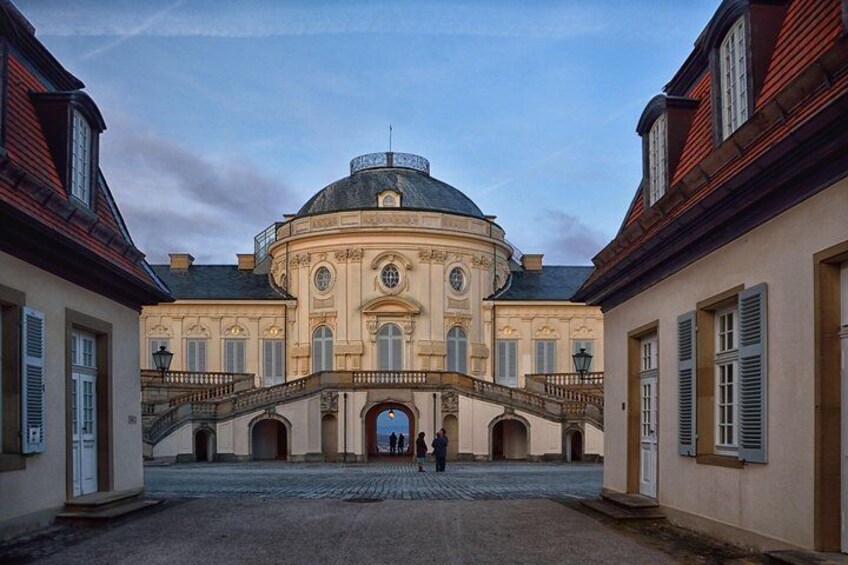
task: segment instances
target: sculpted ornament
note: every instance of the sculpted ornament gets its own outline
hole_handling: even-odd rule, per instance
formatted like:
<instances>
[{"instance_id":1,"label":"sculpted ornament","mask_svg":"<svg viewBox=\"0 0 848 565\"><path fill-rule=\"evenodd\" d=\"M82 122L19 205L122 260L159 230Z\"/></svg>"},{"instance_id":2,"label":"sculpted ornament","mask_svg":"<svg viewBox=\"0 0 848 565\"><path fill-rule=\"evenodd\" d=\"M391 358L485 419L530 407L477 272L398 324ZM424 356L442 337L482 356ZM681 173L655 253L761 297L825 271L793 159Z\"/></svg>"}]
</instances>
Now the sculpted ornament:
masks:
<instances>
[{"instance_id":1,"label":"sculpted ornament","mask_svg":"<svg viewBox=\"0 0 848 565\"><path fill-rule=\"evenodd\" d=\"M458 413L458 396L456 392L450 391L442 394L441 399L441 409L443 414L454 414Z\"/></svg>"},{"instance_id":2,"label":"sculpted ornament","mask_svg":"<svg viewBox=\"0 0 848 565\"><path fill-rule=\"evenodd\" d=\"M273 338L282 337L284 334L284 329L274 324L267 327L264 331L263 336L269 338Z\"/></svg>"},{"instance_id":3,"label":"sculpted ornament","mask_svg":"<svg viewBox=\"0 0 848 565\"><path fill-rule=\"evenodd\" d=\"M172 337L172 333L171 329L161 324L157 324L148 330L147 335L153 337Z\"/></svg>"},{"instance_id":4,"label":"sculpted ornament","mask_svg":"<svg viewBox=\"0 0 848 565\"><path fill-rule=\"evenodd\" d=\"M572 332L572 337L583 338L590 338L594 337L594 331L590 328L585 325L583 325L578 328Z\"/></svg>"},{"instance_id":5,"label":"sculpted ornament","mask_svg":"<svg viewBox=\"0 0 848 565\"><path fill-rule=\"evenodd\" d=\"M500 328L498 334L504 337L509 337L513 336L517 334L517 330L509 325L505 325Z\"/></svg>"},{"instance_id":6,"label":"sculpted ornament","mask_svg":"<svg viewBox=\"0 0 848 565\"><path fill-rule=\"evenodd\" d=\"M186 337L209 337L209 333L208 329L200 324L196 324L189 326L185 333Z\"/></svg>"},{"instance_id":7,"label":"sculpted ornament","mask_svg":"<svg viewBox=\"0 0 848 565\"><path fill-rule=\"evenodd\" d=\"M559 334L557 330L548 325L544 325L536 329L533 337L540 339L559 339Z\"/></svg>"},{"instance_id":8,"label":"sculpted ornament","mask_svg":"<svg viewBox=\"0 0 848 565\"><path fill-rule=\"evenodd\" d=\"M247 329L243 326L239 324L233 324L224 329L224 336L231 337L248 337L248 333Z\"/></svg>"},{"instance_id":9,"label":"sculpted ornament","mask_svg":"<svg viewBox=\"0 0 848 565\"><path fill-rule=\"evenodd\" d=\"M321 413L338 413L338 393L331 391L324 391L321 395Z\"/></svg>"},{"instance_id":10,"label":"sculpted ornament","mask_svg":"<svg viewBox=\"0 0 848 565\"><path fill-rule=\"evenodd\" d=\"M442 250L428 248L421 248L419 251L419 261L426 263L431 263L444 264L447 258L448 253Z\"/></svg>"},{"instance_id":11,"label":"sculpted ornament","mask_svg":"<svg viewBox=\"0 0 848 565\"><path fill-rule=\"evenodd\" d=\"M352 262L361 261L363 256L363 249L354 247L355 248L347 248L335 251L334 253L335 259L339 262L351 261Z\"/></svg>"}]
</instances>

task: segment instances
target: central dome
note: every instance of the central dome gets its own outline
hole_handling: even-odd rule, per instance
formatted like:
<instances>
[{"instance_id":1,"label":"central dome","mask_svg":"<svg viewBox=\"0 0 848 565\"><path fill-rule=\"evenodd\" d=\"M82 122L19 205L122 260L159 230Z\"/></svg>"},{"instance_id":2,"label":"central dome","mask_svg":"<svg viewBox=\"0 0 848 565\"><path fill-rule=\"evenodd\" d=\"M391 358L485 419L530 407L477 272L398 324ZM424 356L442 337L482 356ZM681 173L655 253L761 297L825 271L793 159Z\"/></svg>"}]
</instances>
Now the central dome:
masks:
<instances>
[{"instance_id":1,"label":"central dome","mask_svg":"<svg viewBox=\"0 0 848 565\"><path fill-rule=\"evenodd\" d=\"M297 213L297 217L351 210L378 209L378 195L390 190L401 194L401 209L414 210L431 210L481 218L485 217L475 203L459 190L430 176L428 161L422 157L410 154L389 152L363 155L351 160L351 174L325 187L306 202Z\"/></svg>"}]
</instances>

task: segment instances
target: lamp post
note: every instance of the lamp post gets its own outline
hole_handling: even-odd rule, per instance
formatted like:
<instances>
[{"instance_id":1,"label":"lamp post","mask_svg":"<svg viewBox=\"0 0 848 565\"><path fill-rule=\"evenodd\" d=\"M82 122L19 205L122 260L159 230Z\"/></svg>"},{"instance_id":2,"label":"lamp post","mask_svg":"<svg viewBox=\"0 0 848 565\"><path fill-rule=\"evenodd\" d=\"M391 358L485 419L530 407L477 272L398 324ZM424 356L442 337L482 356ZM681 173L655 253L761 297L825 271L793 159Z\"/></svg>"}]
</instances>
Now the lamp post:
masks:
<instances>
[{"instance_id":1,"label":"lamp post","mask_svg":"<svg viewBox=\"0 0 848 565\"><path fill-rule=\"evenodd\" d=\"M168 352L166 346L160 346L159 350L153 353L152 355L156 369L159 370L164 380L165 373L169 370L174 353Z\"/></svg>"},{"instance_id":2,"label":"lamp post","mask_svg":"<svg viewBox=\"0 0 848 565\"><path fill-rule=\"evenodd\" d=\"M573 358L575 368L578 373L581 382L585 381L586 375L589 371L593 356L586 352L585 348L580 348L580 350L572 356Z\"/></svg>"}]
</instances>

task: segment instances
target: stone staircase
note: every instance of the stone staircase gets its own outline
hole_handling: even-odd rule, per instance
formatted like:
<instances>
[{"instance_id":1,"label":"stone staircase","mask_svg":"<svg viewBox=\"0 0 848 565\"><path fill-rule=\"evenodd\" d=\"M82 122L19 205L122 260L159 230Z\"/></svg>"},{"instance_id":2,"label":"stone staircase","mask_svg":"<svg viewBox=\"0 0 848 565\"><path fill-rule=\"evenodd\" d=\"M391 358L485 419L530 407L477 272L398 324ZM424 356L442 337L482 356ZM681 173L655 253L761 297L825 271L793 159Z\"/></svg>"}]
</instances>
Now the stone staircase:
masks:
<instances>
[{"instance_id":1,"label":"stone staircase","mask_svg":"<svg viewBox=\"0 0 848 565\"><path fill-rule=\"evenodd\" d=\"M619 493L603 489L599 499L585 499L580 501L581 505L616 521L649 520L665 520L665 515L659 510L657 500L642 495Z\"/></svg>"},{"instance_id":2,"label":"stone staircase","mask_svg":"<svg viewBox=\"0 0 848 565\"><path fill-rule=\"evenodd\" d=\"M93 522L107 521L160 504L162 500L143 498L143 488L123 491L98 492L74 498L66 503L63 512L57 515L57 520L68 522L74 521Z\"/></svg>"}]
</instances>

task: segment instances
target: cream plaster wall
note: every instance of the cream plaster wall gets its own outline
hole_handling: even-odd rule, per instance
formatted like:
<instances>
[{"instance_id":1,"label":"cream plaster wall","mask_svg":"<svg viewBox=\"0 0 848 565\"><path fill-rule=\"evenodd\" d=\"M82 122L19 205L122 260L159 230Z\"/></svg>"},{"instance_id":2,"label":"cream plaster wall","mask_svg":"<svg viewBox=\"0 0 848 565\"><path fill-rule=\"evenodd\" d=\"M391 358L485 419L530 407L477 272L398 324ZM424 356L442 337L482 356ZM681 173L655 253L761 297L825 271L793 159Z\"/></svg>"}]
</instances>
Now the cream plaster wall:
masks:
<instances>
[{"instance_id":1,"label":"cream plaster wall","mask_svg":"<svg viewBox=\"0 0 848 565\"><path fill-rule=\"evenodd\" d=\"M135 311L32 266L0 251L0 284L26 293L26 305L45 313L45 379L46 395L45 432L46 452L26 457L26 470L0 472L0 523L8 519L44 510L61 508L66 499L66 454L65 357L66 307L112 325L112 389L113 401L111 415L113 439L111 464L114 489L120 490L143 487L142 469L138 334L138 315Z\"/></svg>"},{"instance_id":2,"label":"cream plaster wall","mask_svg":"<svg viewBox=\"0 0 848 565\"><path fill-rule=\"evenodd\" d=\"M181 454L191 454L194 452L193 437L193 423L188 423L181 426L176 430L167 436L153 447L153 458L173 458Z\"/></svg>"},{"instance_id":3,"label":"cream plaster wall","mask_svg":"<svg viewBox=\"0 0 848 565\"><path fill-rule=\"evenodd\" d=\"M848 181L842 181L650 288L605 314L606 347L605 486L618 491L626 490L626 412L619 408L627 399L627 332L659 319L659 502L663 505L789 543L807 547L813 546L814 456L814 285L813 254L848 239ZM696 464L694 459L677 455L676 316L695 309L696 303L741 284L749 287L764 282L768 284L768 464L747 464L743 470Z\"/></svg>"},{"instance_id":4,"label":"cream plaster wall","mask_svg":"<svg viewBox=\"0 0 848 565\"><path fill-rule=\"evenodd\" d=\"M603 431L588 423L585 424L584 444L584 452L587 454L596 454L604 457L604 433Z\"/></svg>"}]
</instances>

